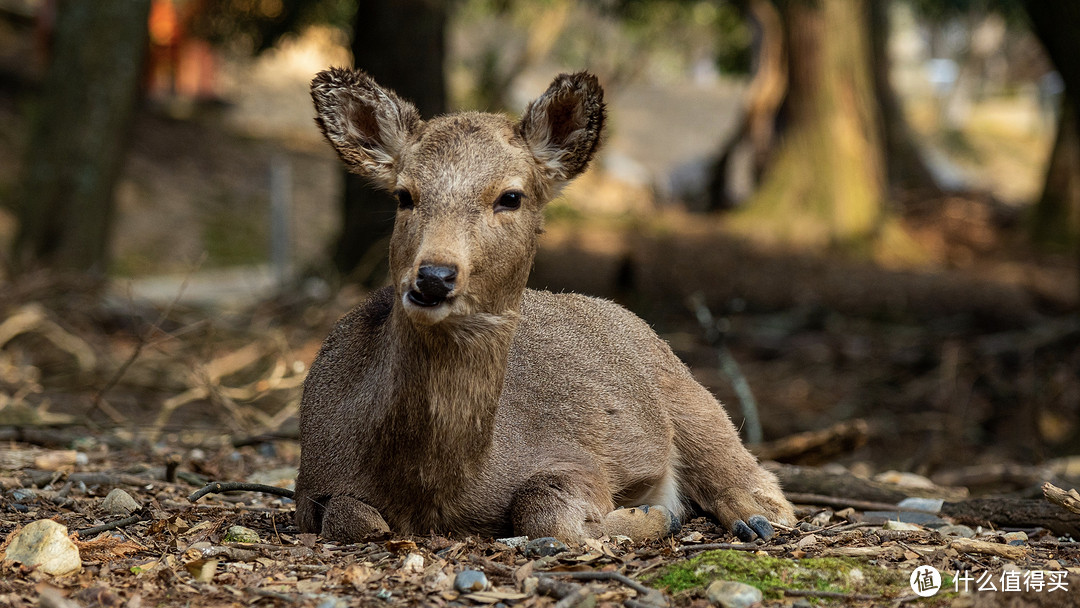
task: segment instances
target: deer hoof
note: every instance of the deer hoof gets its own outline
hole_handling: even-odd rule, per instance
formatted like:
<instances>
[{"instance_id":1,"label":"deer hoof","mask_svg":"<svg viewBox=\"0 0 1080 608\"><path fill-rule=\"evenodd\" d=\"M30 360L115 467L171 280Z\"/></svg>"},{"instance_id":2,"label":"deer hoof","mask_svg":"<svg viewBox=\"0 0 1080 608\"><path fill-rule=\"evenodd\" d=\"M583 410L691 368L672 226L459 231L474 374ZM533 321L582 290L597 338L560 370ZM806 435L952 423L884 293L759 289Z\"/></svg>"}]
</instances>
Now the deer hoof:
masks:
<instances>
[{"instance_id":1,"label":"deer hoof","mask_svg":"<svg viewBox=\"0 0 1080 608\"><path fill-rule=\"evenodd\" d=\"M648 539L662 538L674 534L682 525L665 506L656 506L642 506L630 508L621 508L607 514L603 521L603 531L608 537L619 536L625 536L636 542Z\"/></svg>"},{"instance_id":2,"label":"deer hoof","mask_svg":"<svg viewBox=\"0 0 1080 608\"><path fill-rule=\"evenodd\" d=\"M755 536L759 537L763 540L767 540L775 534L773 527L765 517L760 515L755 515L748 518L745 523L743 520L736 520L732 527L732 532L743 542L749 542L753 540Z\"/></svg>"}]
</instances>

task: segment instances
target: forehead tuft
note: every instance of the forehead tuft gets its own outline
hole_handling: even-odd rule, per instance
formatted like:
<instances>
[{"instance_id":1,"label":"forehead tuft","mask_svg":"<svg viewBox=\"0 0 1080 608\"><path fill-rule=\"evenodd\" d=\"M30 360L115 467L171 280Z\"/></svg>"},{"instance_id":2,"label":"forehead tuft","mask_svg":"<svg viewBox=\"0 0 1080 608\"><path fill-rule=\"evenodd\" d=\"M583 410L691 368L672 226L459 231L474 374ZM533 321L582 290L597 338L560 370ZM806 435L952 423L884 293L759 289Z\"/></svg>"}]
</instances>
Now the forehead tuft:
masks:
<instances>
[{"instance_id":1,"label":"forehead tuft","mask_svg":"<svg viewBox=\"0 0 1080 608\"><path fill-rule=\"evenodd\" d=\"M513 125L507 117L499 115L474 112L465 112L437 117L428 122L418 142L419 154L424 155L434 155L441 158L454 157L464 154L474 158L478 155L497 155L505 152L510 141L513 137Z\"/></svg>"}]
</instances>

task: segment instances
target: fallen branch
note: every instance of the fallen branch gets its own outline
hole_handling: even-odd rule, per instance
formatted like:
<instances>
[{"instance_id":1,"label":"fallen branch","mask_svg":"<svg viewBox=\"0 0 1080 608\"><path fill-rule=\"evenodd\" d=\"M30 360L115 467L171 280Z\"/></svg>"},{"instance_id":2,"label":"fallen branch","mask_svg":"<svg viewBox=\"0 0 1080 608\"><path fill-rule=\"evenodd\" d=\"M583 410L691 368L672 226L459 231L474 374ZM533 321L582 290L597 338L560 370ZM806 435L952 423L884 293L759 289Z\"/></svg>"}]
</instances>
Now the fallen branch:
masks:
<instances>
[{"instance_id":1,"label":"fallen branch","mask_svg":"<svg viewBox=\"0 0 1080 608\"><path fill-rule=\"evenodd\" d=\"M266 484L239 482L213 482L188 496L189 502L196 502L205 495L212 493L221 493L233 491L248 491L259 492L283 497L292 499L295 491Z\"/></svg>"},{"instance_id":2,"label":"fallen branch","mask_svg":"<svg viewBox=\"0 0 1080 608\"><path fill-rule=\"evenodd\" d=\"M853 601L876 601L886 599L880 595L863 594L816 590L779 589L785 596L798 597L832 598L837 599L843 599Z\"/></svg>"},{"instance_id":3,"label":"fallen branch","mask_svg":"<svg viewBox=\"0 0 1080 608\"><path fill-rule=\"evenodd\" d=\"M676 548L677 551L686 552L712 550L731 550L753 552L759 551L772 552L784 552L790 549L784 546L774 546L747 544L725 543L709 543L711 544L689 545L683 545Z\"/></svg>"},{"instance_id":4,"label":"fallen branch","mask_svg":"<svg viewBox=\"0 0 1080 608\"><path fill-rule=\"evenodd\" d=\"M975 553L992 555L1011 560L1016 560L1021 559L1026 556L1028 552L1028 548L1024 546L1016 546L972 539L964 538L956 538L950 540L948 546L960 552L967 553Z\"/></svg>"},{"instance_id":5,"label":"fallen branch","mask_svg":"<svg viewBox=\"0 0 1080 608\"><path fill-rule=\"evenodd\" d=\"M867 511L896 511L932 514L937 515L936 511L907 507L902 507L892 503L862 500L850 498L790 492L785 492L785 496L793 503L825 506L837 508L850 508Z\"/></svg>"},{"instance_id":6,"label":"fallen branch","mask_svg":"<svg viewBox=\"0 0 1080 608\"><path fill-rule=\"evenodd\" d=\"M1071 512L1080 514L1080 493L1075 489L1071 489L1066 491L1046 481L1042 487L1045 498L1052 503L1060 506Z\"/></svg>"},{"instance_id":7,"label":"fallen branch","mask_svg":"<svg viewBox=\"0 0 1080 608\"><path fill-rule=\"evenodd\" d=\"M793 434L774 441L751 447L751 451L760 459L792 464L815 464L829 461L837 456L853 451L866 443L869 436L869 425L865 420L857 419L837 423L825 429Z\"/></svg>"},{"instance_id":8,"label":"fallen branch","mask_svg":"<svg viewBox=\"0 0 1080 608\"><path fill-rule=\"evenodd\" d=\"M543 577L564 577L579 580L608 581L616 581L638 592L647 604L666 604L666 599L662 602L652 601L654 599L660 599L665 598L661 592L644 585L618 572L598 571L548 572L534 572L532 576Z\"/></svg>"},{"instance_id":9,"label":"fallen branch","mask_svg":"<svg viewBox=\"0 0 1080 608\"><path fill-rule=\"evenodd\" d=\"M150 518L150 514L144 510L141 510L133 515L110 523L77 530L75 532L81 538L88 538L104 532L128 526L145 520Z\"/></svg>"}]
</instances>

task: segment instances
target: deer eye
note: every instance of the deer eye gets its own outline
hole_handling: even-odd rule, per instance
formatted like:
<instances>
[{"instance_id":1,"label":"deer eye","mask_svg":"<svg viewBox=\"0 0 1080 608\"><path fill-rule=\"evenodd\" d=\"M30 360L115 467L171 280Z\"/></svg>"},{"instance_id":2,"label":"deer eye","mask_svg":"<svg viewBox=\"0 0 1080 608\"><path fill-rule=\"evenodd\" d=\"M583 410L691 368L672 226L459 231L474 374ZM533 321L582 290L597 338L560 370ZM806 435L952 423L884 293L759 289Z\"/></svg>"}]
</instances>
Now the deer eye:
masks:
<instances>
[{"instance_id":1,"label":"deer eye","mask_svg":"<svg viewBox=\"0 0 1080 608\"><path fill-rule=\"evenodd\" d=\"M409 191L403 188L400 188L393 192L398 201L398 209L412 209L414 206L414 201Z\"/></svg>"},{"instance_id":2,"label":"deer eye","mask_svg":"<svg viewBox=\"0 0 1080 608\"><path fill-rule=\"evenodd\" d=\"M524 194L517 191L509 191L500 195L494 206L494 212L517 210L520 207L524 198Z\"/></svg>"}]
</instances>

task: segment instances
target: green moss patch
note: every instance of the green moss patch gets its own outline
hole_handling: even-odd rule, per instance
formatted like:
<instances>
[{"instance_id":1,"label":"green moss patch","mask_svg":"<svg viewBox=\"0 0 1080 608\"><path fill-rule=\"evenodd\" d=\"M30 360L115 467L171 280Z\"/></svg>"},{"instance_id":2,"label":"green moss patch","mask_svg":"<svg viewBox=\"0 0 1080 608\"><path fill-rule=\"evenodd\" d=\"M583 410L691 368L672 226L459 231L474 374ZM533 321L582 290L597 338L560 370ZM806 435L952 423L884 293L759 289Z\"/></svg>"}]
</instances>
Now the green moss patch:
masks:
<instances>
[{"instance_id":1,"label":"green moss patch","mask_svg":"<svg viewBox=\"0 0 1080 608\"><path fill-rule=\"evenodd\" d=\"M901 572L888 570L850 558L820 558L790 559L729 550L705 552L686 560L669 565L648 582L671 593L706 587L714 580L731 580L751 585L761 590L766 598L775 599L782 597L782 589L814 590L847 593L878 593L892 595L907 588L907 578Z\"/></svg>"}]
</instances>

